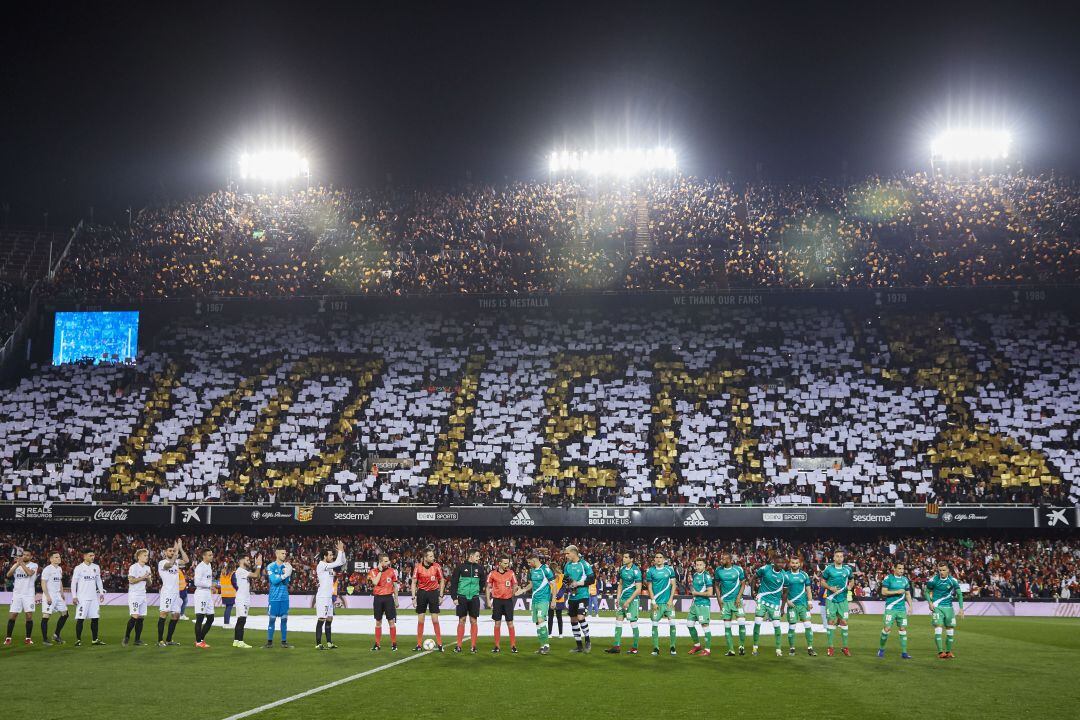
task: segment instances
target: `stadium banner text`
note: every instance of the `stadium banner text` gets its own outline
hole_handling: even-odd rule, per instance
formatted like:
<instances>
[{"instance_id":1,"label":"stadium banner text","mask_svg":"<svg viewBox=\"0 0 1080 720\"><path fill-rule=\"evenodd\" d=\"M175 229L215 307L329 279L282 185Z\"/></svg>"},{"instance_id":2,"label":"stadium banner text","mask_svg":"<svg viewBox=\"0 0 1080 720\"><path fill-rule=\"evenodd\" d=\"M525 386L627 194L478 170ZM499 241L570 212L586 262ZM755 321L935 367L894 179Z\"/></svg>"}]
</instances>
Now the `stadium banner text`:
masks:
<instances>
[{"instance_id":1,"label":"stadium banner text","mask_svg":"<svg viewBox=\"0 0 1080 720\"><path fill-rule=\"evenodd\" d=\"M333 526L382 527L585 528L590 527L720 529L755 528L816 528L820 529L887 528L1038 528L1068 532L1075 531L1080 521L1080 508L961 506L940 506L936 515L928 514L923 507L687 507L621 507L451 506L323 505L319 506L206 504L202 505L92 505L54 504L0 504L0 522L29 523L75 522L194 527L207 525L240 527Z\"/></svg>"}]
</instances>

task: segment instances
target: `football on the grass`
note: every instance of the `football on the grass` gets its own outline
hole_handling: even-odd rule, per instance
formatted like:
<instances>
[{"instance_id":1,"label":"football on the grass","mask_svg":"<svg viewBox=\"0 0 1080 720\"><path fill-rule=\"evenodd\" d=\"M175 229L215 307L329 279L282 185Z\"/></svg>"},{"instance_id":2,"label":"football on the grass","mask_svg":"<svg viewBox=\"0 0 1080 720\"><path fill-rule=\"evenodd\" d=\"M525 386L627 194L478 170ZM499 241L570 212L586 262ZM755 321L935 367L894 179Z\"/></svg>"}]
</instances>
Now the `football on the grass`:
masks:
<instances>
[{"instance_id":1,"label":"football on the grass","mask_svg":"<svg viewBox=\"0 0 1080 720\"><path fill-rule=\"evenodd\" d=\"M433 650L436 646L435 640L428 638L423 643L423 648L426 650Z\"/></svg>"}]
</instances>

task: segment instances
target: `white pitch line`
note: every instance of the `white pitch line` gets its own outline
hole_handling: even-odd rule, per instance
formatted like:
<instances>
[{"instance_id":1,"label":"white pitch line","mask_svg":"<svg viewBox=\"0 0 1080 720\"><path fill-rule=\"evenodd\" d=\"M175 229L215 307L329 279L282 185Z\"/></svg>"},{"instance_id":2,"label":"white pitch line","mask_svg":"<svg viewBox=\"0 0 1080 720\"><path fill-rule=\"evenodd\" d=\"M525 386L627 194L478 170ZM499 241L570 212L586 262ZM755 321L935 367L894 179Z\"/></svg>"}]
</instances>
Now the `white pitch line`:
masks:
<instances>
[{"instance_id":1,"label":"white pitch line","mask_svg":"<svg viewBox=\"0 0 1080 720\"><path fill-rule=\"evenodd\" d=\"M416 659L430 653L432 651L424 651L390 663L325 684L291 696L236 714L229 716L223 720L239 720L321 692L365 677L373 674Z\"/></svg>"}]
</instances>

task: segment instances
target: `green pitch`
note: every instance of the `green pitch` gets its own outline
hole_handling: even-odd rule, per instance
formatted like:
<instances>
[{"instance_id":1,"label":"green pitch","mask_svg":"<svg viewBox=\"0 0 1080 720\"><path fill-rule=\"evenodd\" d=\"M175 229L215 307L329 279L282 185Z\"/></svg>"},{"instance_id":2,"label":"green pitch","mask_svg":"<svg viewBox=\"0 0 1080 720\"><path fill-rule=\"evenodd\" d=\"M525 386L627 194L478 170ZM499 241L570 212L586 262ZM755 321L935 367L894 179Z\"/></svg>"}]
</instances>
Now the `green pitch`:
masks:
<instances>
[{"instance_id":1,"label":"green pitch","mask_svg":"<svg viewBox=\"0 0 1080 720\"><path fill-rule=\"evenodd\" d=\"M256 718L309 720L376 711L384 718L438 718L470 716L535 717L564 713L567 698L581 698L589 717L627 718L640 714L644 698L667 718L698 718L715 713L731 717L761 713L760 702L770 695L788 718L844 716L907 719L927 706L957 717L1005 718L1058 716L1080 670L1080 620L972 618L960 621L955 661L940 661L935 656L928 617L911 618L911 661L901 662L894 630L885 660L876 657L880 617L852 618L851 657L825 657L825 636L815 636L819 658L807 658L798 639L799 655L775 658L771 636L763 639L760 657L723 657L723 631L714 635L714 656L701 659L685 655L690 641L680 636L680 656L649 656L648 625L643 625L642 656L605 656L608 640L598 639L591 656L571 655L572 639L553 640L551 656L535 656L536 639L522 638L520 655L511 655L504 637L502 655L490 655L491 638L481 638L479 656L434 653L251 716ZM102 635L107 647L89 647L89 626L84 631L84 647L74 649L74 620L65 627L66 646L0 647L0 674L9 690L4 709L8 717L40 720L132 717L219 720L413 655L414 636L401 635L398 653L390 653L386 637L382 653L370 653L371 637L334 634L341 650L316 652L311 634L289 633L294 649L232 649L232 631L217 623L208 637L209 651L192 648L192 623L183 622L176 629L181 648L121 647L126 609L103 608ZM265 643L265 632L248 629L246 640L253 645ZM156 642L156 620L148 619L143 640ZM453 640L455 619L443 616L444 637Z\"/></svg>"}]
</instances>

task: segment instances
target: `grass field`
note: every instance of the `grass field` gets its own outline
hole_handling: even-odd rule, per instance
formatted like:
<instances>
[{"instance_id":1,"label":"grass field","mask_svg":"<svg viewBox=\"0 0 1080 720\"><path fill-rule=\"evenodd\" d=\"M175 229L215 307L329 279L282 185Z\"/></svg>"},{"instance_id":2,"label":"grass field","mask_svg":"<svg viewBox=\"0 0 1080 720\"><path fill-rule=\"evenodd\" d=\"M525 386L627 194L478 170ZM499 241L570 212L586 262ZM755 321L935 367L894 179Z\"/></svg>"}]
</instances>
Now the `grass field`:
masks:
<instances>
[{"instance_id":1,"label":"grass field","mask_svg":"<svg viewBox=\"0 0 1080 720\"><path fill-rule=\"evenodd\" d=\"M68 645L0 648L0 677L8 688L3 717L35 720L138 717L219 720L408 657L407 662L253 715L259 719L290 718L316 720L350 713L362 716L377 709L383 718L428 718L565 714L567 705L578 704L581 718L659 715L667 719L740 716L902 718L928 714L938 717L1023 718L1075 716L1080 698L1080 620L972 618L960 622L955 661L936 660L927 617L912 618L910 662L900 662L894 630L886 659L876 659L879 617L853 617L851 634L852 658L824 656L825 637L815 639L821 656L774 657L771 637L763 639L761 657L621 656L603 655L608 640L599 640L591 656L570 655L571 639L554 640L551 656L535 656L536 639L523 638L519 655L490 655L491 638L482 638L478 656L431 653L417 658L409 650L412 638L402 636L399 653L371 653L371 637L336 633L337 651L315 651L311 634L289 633L294 649L232 649L232 630L222 628L220 614L204 651L191 648L192 623L181 623L176 632L183 647L121 647L126 608L103 607L102 635L107 647L73 647L74 620L64 629ZM247 639L252 645L266 640L262 631L248 630ZM145 630L146 641L157 640L152 619ZM681 653L690 648L688 640L680 637ZM721 632L713 647L724 649ZM455 625L444 615L444 629Z\"/></svg>"}]
</instances>

